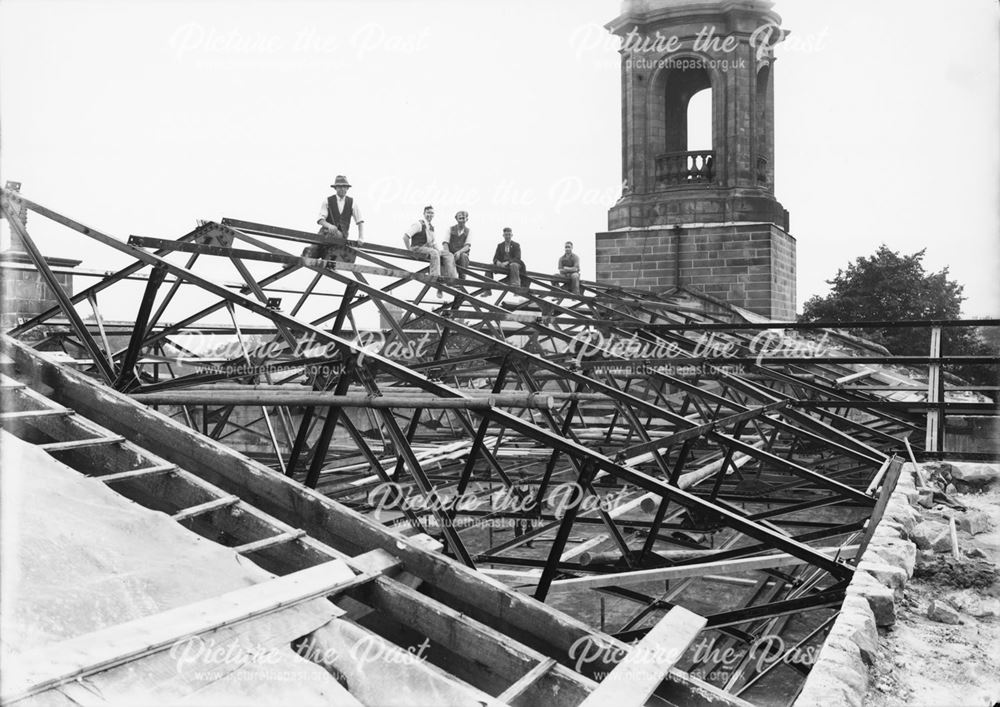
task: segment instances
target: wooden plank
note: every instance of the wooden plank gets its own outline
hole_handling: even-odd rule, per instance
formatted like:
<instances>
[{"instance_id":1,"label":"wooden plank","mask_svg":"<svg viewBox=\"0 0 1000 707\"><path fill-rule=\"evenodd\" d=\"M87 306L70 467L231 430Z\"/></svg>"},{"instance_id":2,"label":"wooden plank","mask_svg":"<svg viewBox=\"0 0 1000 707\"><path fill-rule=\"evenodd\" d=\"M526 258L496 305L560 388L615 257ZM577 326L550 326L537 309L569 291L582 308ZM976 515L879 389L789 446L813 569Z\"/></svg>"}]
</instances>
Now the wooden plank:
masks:
<instances>
[{"instance_id":1,"label":"wooden plank","mask_svg":"<svg viewBox=\"0 0 1000 707\"><path fill-rule=\"evenodd\" d=\"M673 607L625 657L579 707L600 707L613 704L617 707L642 707L706 624L706 619L681 607Z\"/></svg>"},{"instance_id":2,"label":"wooden plank","mask_svg":"<svg viewBox=\"0 0 1000 707\"><path fill-rule=\"evenodd\" d=\"M908 437L903 437L903 441L905 446L911 463L913 467L913 471L915 476L915 485L920 488L925 488L927 484L921 469L916 460L911 446Z\"/></svg>"},{"instance_id":3,"label":"wooden plank","mask_svg":"<svg viewBox=\"0 0 1000 707\"><path fill-rule=\"evenodd\" d=\"M7 673L0 702L9 703L163 650L180 641L207 632L255 618L310 600L331 595L371 579L368 575L355 575L343 560L333 560L324 564L197 602L107 628L23 653L16 658L17 668Z\"/></svg>"},{"instance_id":4,"label":"wooden plank","mask_svg":"<svg viewBox=\"0 0 1000 707\"><path fill-rule=\"evenodd\" d=\"M216 499L188 508L176 513L171 517L175 520L180 521L234 505L240 502L239 497L232 495L228 495L221 498Z\"/></svg>"},{"instance_id":5,"label":"wooden plank","mask_svg":"<svg viewBox=\"0 0 1000 707\"><path fill-rule=\"evenodd\" d=\"M551 590L592 588L612 585L622 587L653 581L666 581L712 574L721 576L765 569L789 566L804 563L801 559L786 553L779 553L761 556L709 562L620 573L605 574L553 581ZM817 548L817 551L832 557L837 556L841 559L853 557L857 552L859 545L850 545L842 547Z\"/></svg>"},{"instance_id":6,"label":"wooden plank","mask_svg":"<svg viewBox=\"0 0 1000 707\"><path fill-rule=\"evenodd\" d=\"M507 704L513 701L533 685L553 667L556 665L556 660L549 658L539 663L521 678L497 697L497 702L501 704Z\"/></svg>"},{"instance_id":7,"label":"wooden plank","mask_svg":"<svg viewBox=\"0 0 1000 707\"><path fill-rule=\"evenodd\" d=\"M44 409L6 412L0 413L0 421L6 421L37 418L44 417L67 416L75 414L72 410L65 408L54 408L50 409Z\"/></svg>"},{"instance_id":8,"label":"wooden plank","mask_svg":"<svg viewBox=\"0 0 1000 707\"><path fill-rule=\"evenodd\" d=\"M866 489L866 494L871 495L876 491L881 483L883 478L887 472L894 457L887 457L879 469L872 481Z\"/></svg>"},{"instance_id":9,"label":"wooden plank","mask_svg":"<svg viewBox=\"0 0 1000 707\"><path fill-rule=\"evenodd\" d=\"M136 469L94 477L105 483L111 483L139 478L154 476L165 473L171 473L177 471L178 467L173 464L163 464Z\"/></svg>"},{"instance_id":10,"label":"wooden plank","mask_svg":"<svg viewBox=\"0 0 1000 707\"><path fill-rule=\"evenodd\" d=\"M60 442L45 443L37 446L46 451L61 451L86 447L99 446L121 443L125 441L124 437L117 435L112 436Z\"/></svg>"},{"instance_id":11,"label":"wooden plank","mask_svg":"<svg viewBox=\"0 0 1000 707\"><path fill-rule=\"evenodd\" d=\"M401 568L402 564L398 558L383 549L379 548L347 560L350 565L356 569L365 573L374 575L379 574L384 574L392 570Z\"/></svg>"},{"instance_id":12,"label":"wooden plank","mask_svg":"<svg viewBox=\"0 0 1000 707\"><path fill-rule=\"evenodd\" d=\"M842 386L852 382L866 378L876 373L875 369L866 368L864 370L835 379L835 386Z\"/></svg>"},{"instance_id":13,"label":"wooden plank","mask_svg":"<svg viewBox=\"0 0 1000 707\"><path fill-rule=\"evenodd\" d=\"M943 425L942 410L935 408L928 408L925 441L925 452L940 452L939 443L941 436L938 429ZM941 365L936 363L928 365L927 402L932 404L941 402ZM932 327L931 332L929 356L933 359L940 358L941 354L941 341L942 329L938 327Z\"/></svg>"},{"instance_id":14,"label":"wooden plank","mask_svg":"<svg viewBox=\"0 0 1000 707\"><path fill-rule=\"evenodd\" d=\"M275 536L237 546L232 549L239 554L249 554L267 548L286 543L298 540L306 535L304 530L299 529L294 531L285 532Z\"/></svg>"},{"instance_id":15,"label":"wooden plank","mask_svg":"<svg viewBox=\"0 0 1000 707\"><path fill-rule=\"evenodd\" d=\"M566 562L578 556L586 553L610 539L610 534L602 533L587 540L563 552L560 558L560 562ZM540 572L535 576L540 578ZM617 554L620 558L620 553Z\"/></svg>"},{"instance_id":16,"label":"wooden plank","mask_svg":"<svg viewBox=\"0 0 1000 707\"><path fill-rule=\"evenodd\" d=\"M863 555L882 517L897 483L902 469L902 461L894 455L890 460L890 464L883 478L878 498L859 541L858 557Z\"/></svg>"},{"instance_id":17,"label":"wooden plank","mask_svg":"<svg viewBox=\"0 0 1000 707\"><path fill-rule=\"evenodd\" d=\"M725 461L725 457L694 470L680 475L677 484L679 488L687 489L716 474ZM732 456L730 465L727 470L727 475L731 475L735 469L740 469L754 458L744 454L737 453ZM753 447L758 449L763 448L765 441L759 441L752 444Z\"/></svg>"}]
</instances>

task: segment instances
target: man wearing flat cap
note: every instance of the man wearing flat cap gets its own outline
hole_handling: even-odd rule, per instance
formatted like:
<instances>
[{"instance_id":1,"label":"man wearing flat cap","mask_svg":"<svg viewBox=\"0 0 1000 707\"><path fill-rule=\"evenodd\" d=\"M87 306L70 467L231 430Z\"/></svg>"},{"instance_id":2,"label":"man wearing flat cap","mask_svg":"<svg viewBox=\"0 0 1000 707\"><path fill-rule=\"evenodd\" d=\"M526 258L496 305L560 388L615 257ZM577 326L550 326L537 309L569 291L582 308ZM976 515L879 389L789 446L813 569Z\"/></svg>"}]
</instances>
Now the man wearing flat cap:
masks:
<instances>
[{"instance_id":1,"label":"man wearing flat cap","mask_svg":"<svg viewBox=\"0 0 1000 707\"><path fill-rule=\"evenodd\" d=\"M357 225L358 235L358 244L364 244L363 229L364 220L357 204L352 197L346 195L351 186L347 178L343 175L337 175L332 186L335 190L335 194L329 196L322 204L317 222L320 226L320 235L348 238L351 220Z\"/></svg>"}]
</instances>

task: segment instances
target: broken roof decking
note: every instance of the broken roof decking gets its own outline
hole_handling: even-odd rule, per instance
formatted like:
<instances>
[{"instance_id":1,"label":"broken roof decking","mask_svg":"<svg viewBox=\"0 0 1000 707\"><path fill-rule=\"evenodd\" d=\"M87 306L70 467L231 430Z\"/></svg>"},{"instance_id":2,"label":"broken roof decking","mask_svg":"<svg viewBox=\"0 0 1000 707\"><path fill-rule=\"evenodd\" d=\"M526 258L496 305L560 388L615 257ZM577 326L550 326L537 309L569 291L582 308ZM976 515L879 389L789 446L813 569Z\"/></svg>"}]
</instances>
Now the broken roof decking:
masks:
<instances>
[{"instance_id":1,"label":"broken roof decking","mask_svg":"<svg viewBox=\"0 0 1000 707\"><path fill-rule=\"evenodd\" d=\"M580 583L635 607L618 632L629 640L649 629L647 622L674 604L695 606L706 616L714 645L747 646L766 632L782 633L792 614L817 611L808 635L836 609L852 571L848 560L876 506L880 484L905 436L923 432L925 409L914 403L887 410L883 396L847 389L859 372L848 362L876 358L849 339L836 339L844 355L816 357L818 333L783 339L793 350L760 354L759 326L723 304L681 292L662 295L585 283L583 297L568 295L540 273L530 273L532 287L516 290L492 279L489 265L463 269L466 280L441 281L400 268L415 263L407 252L380 246L340 247L345 261L313 267L287 251L287 242L312 242L312 234L241 222L207 223L175 242L131 239L158 249L153 253L123 243L29 202L28 207L138 259L116 277L153 266L130 345L114 352L103 329L80 322L77 328L101 334L104 347L79 339L81 347L106 361L94 369L105 380L151 404L164 405L217 439L252 428L272 445L271 465L363 511L371 487L392 480L406 493L436 491L486 500L495 489L530 488L527 512L481 504L477 508L414 510L401 514L412 532L440 532L451 555L554 602ZM186 333L217 311L230 315L241 354L211 373L186 374L170 364ZM432 345L419 356L397 361L365 347L354 314L370 303L388 323L382 351L415 351L418 336ZM614 503L605 508L563 510L541 502L568 481ZM269 306L267 288L305 270L311 279L287 315ZM172 326L159 323L182 281L219 298L174 317ZM221 257L232 263L245 283L245 295L219 286L217 276L193 270ZM273 328L274 340L247 341L235 308L251 311ZM303 319L321 282L340 294L338 306ZM723 684L737 693L760 676L747 659ZM529 520L535 524L526 535L494 537L490 523ZM694 379L657 366L721 362L734 369L706 368ZM438 284L456 301L428 311L425 296ZM672 586L653 591L639 572L653 569ZM83 301L118 283L114 276L72 298ZM683 667L710 672L711 662L688 656ZM395 295L415 282L422 288L414 301ZM13 331L22 335L47 319L44 314ZM163 277L173 278L167 296L155 299ZM646 364L636 367L630 347L642 347ZM233 413L251 406L263 411L253 419ZM720 335L702 339L698 329L726 328ZM720 596L705 601L706 585ZM745 577L728 575L746 565Z\"/></svg>"}]
</instances>

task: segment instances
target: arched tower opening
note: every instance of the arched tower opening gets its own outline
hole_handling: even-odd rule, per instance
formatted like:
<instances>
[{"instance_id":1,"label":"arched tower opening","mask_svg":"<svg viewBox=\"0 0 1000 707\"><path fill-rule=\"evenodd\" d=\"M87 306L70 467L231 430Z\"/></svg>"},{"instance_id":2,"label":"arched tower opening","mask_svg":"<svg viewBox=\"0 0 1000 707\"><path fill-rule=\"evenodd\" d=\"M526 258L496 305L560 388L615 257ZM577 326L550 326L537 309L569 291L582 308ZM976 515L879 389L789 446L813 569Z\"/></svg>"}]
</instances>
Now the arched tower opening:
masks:
<instances>
[{"instance_id":1,"label":"arched tower opening","mask_svg":"<svg viewBox=\"0 0 1000 707\"><path fill-rule=\"evenodd\" d=\"M682 289L700 292L774 318L795 318L795 241L789 233L789 215L775 196L774 144L774 45L784 36L772 0L622 0L622 14L606 27L621 39L622 135L622 196L609 211L608 231L597 235L598 278L615 285L660 290Z\"/></svg>"},{"instance_id":2,"label":"arched tower opening","mask_svg":"<svg viewBox=\"0 0 1000 707\"><path fill-rule=\"evenodd\" d=\"M755 103L754 107L755 123L755 140L756 176L758 184L773 188L773 154L774 150L773 139L774 133L773 110L773 98L771 77L772 69L770 63L764 63L757 71L755 81Z\"/></svg>"},{"instance_id":3,"label":"arched tower opening","mask_svg":"<svg viewBox=\"0 0 1000 707\"><path fill-rule=\"evenodd\" d=\"M682 68L666 70L659 78L662 92L662 111L653 119L662 121L662 143L654 146L655 151L653 182L658 187L670 187L696 182L711 182L714 175L714 114L711 76L703 63L694 59L684 59Z\"/></svg>"}]
</instances>

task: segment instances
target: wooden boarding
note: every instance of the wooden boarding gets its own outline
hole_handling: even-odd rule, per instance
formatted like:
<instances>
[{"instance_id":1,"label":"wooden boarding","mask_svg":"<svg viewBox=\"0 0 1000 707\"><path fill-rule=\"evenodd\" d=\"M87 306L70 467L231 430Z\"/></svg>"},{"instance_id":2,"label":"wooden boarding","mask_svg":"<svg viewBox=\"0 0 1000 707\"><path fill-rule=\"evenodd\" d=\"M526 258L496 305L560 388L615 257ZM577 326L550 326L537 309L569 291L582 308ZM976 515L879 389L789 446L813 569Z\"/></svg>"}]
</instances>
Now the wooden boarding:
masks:
<instances>
[{"instance_id":1,"label":"wooden boarding","mask_svg":"<svg viewBox=\"0 0 1000 707\"><path fill-rule=\"evenodd\" d=\"M674 607L646 635L639 643L630 649L628 653L588 698L581 703L580 707L602 707L609 704L618 707L642 707L706 624L706 619L681 607Z\"/></svg>"},{"instance_id":2,"label":"wooden boarding","mask_svg":"<svg viewBox=\"0 0 1000 707\"><path fill-rule=\"evenodd\" d=\"M70 448L61 441L50 443L49 451L85 451L93 453L88 465L78 463L77 469L88 476L109 485L122 484L121 494L135 502L161 510L155 500L160 497L168 497L178 505L173 517L180 522L201 515L209 528L194 531L213 540L220 533L235 539L237 545L233 550L241 554L255 553L255 562L279 575L310 567L334 559L343 559L343 555L309 537L306 533L262 513L255 507L193 475L128 441L104 446L79 445L77 440L69 439ZM82 435L89 439L103 439L111 436L109 430L68 408L63 408L39 392L26 388L17 392L24 400L48 409L64 410L72 416L54 420L51 415L31 420L41 431L58 440ZM209 518L203 517L223 508L233 508L233 513L216 513ZM12 379L4 377L3 382L9 383Z\"/></svg>"},{"instance_id":3,"label":"wooden boarding","mask_svg":"<svg viewBox=\"0 0 1000 707\"><path fill-rule=\"evenodd\" d=\"M370 580L372 575L356 575L343 560L334 560L317 566L208 599L131 621L21 654L14 661L20 669L7 670L0 702L6 704L165 649L179 641L213 630L268 614L304 602L336 593Z\"/></svg>"}]
</instances>

